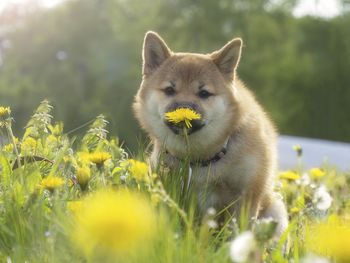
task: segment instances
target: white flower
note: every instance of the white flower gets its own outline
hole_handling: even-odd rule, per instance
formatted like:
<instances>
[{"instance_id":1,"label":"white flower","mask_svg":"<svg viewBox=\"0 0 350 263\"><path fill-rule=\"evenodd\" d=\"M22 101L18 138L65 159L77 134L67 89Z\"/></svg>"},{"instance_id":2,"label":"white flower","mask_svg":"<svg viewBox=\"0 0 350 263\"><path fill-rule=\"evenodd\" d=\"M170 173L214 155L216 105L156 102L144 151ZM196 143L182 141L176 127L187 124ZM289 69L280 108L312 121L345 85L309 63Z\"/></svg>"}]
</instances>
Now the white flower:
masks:
<instances>
[{"instance_id":1,"label":"white flower","mask_svg":"<svg viewBox=\"0 0 350 263\"><path fill-rule=\"evenodd\" d=\"M211 216L215 216L216 214L216 209L212 207L211 207L207 209L207 214Z\"/></svg>"},{"instance_id":2,"label":"white flower","mask_svg":"<svg viewBox=\"0 0 350 263\"><path fill-rule=\"evenodd\" d=\"M315 192L313 198L313 203L315 203L317 209L324 211L325 210L329 209L332 203L332 198L324 185L321 185Z\"/></svg>"},{"instance_id":3,"label":"white flower","mask_svg":"<svg viewBox=\"0 0 350 263\"><path fill-rule=\"evenodd\" d=\"M208 219L207 224L210 229L216 229L218 226L217 222L214 220L209 220Z\"/></svg>"},{"instance_id":4,"label":"white flower","mask_svg":"<svg viewBox=\"0 0 350 263\"><path fill-rule=\"evenodd\" d=\"M254 235L251 231L245 231L239 235L231 242L230 247L230 256L233 262L238 262L236 263L244 262L248 261L249 257L255 249L257 245L255 240Z\"/></svg>"},{"instance_id":5,"label":"white flower","mask_svg":"<svg viewBox=\"0 0 350 263\"><path fill-rule=\"evenodd\" d=\"M310 177L308 173L303 173L301 177L298 181L297 183L302 185L305 186L309 185L311 182Z\"/></svg>"},{"instance_id":6,"label":"white flower","mask_svg":"<svg viewBox=\"0 0 350 263\"><path fill-rule=\"evenodd\" d=\"M308 255L301 260L301 263L329 263L331 262L327 259L323 257L317 256L315 256L310 254Z\"/></svg>"}]
</instances>

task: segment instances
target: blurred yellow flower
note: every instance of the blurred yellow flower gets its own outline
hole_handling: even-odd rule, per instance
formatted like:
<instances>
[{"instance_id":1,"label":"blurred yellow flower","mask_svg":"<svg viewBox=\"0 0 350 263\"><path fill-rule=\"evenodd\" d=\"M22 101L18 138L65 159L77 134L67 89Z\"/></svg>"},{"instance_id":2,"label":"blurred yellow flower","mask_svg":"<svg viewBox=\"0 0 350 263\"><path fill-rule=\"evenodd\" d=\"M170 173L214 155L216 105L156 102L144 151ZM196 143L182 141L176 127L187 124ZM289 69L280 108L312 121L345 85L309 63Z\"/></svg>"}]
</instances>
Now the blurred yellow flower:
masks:
<instances>
[{"instance_id":1,"label":"blurred yellow flower","mask_svg":"<svg viewBox=\"0 0 350 263\"><path fill-rule=\"evenodd\" d=\"M281 172L279 176L281 179L294 180L294 181L300 179L300 175L296 172L289 170L287 171Z\"/></svg>"},{"instance_id":2,"label":"blurred yellow flower","mask_svg":"<svg viewBox=\"0 0 350 263\"><path fill-rule=\"evenodd\" d=\"M183 122L184 122L187 128L188 128L192 127L191 120L196 120L201 118L201 115L198 113L188 108L181 108L174 110L175 111L165 113L165 117L168 121L173 123L176 124Z\"/></svg>"},{"instance_id":3,"label":"blurred yellow flower","mask_svg":"<svg viewBox=\"0 0 350 263\"><path fill-rule=\"evenodd\" d=\"M3 117L10 114L11 113L11 109L8 107L6 107L0 106L0 117Z\"/></svg>"},{"instance_id":4,"label":"blurred yellow flower","mask_svg":"<svg viewBox=\"0 0 350 263\"><path fill-rule=\"evenodd\" d=\"M14 148L14 147L13 143L9 143L9 144L3 146L3 150L7 152L13 152ZM14 137L15 144L17 145L19 141L17 137Z\"/></svg>"},{"instance_id":5,"label":"blurred yellow flower","mask_svg":"<svg viewBox=\"0 0 350 263\"><path fill-rule=\"evenodd\" d=\"M53 135L49 135L47 138L46 143L49 147L51 144L57 144L58 142L58 138Z\"/></svg>"},{"instance_id":6,"label":"blurred yellow flower","mask_svg":"<svg viewBox=\"0 0 350 263\"><path fill-rule=\"evenodd\" d=\"M28 137L25 138L21 144L21 152L24 154L30 154L34 153L37 147L37 141L33 138L28 136Z\"/></svg>"},{"instance_id":7,"label":"blurred yellow flower","mask_svg":"<svg viewBox=\"0 0 350 263\"><path fill-rule=\"evenodd\" d=\"M111 158L111 154L107 152L97 151L96 152L90 153L88 156L88 158L91 162L96 164L99 165L103 164L105 161Z\"/></svg>"},{"instance_id":8,"label":"blurred yellow flower","mask_svg":"<svg viewBox=\"0 0 350 263\"><path fill-rule=\"evenodd\" d=\"M294 213L292 214L300 212L301 209L298 207L293 207L290 209L290 213Z\"/></svg>"},{"instance_id":9,"label":"blurred yellow flower","mask_svg":"<svg viewBox=\"0 0 350 263\"><path fill-rule=\"evenodd\" d=\"M302 147L298 144L293 146L293 150L296 152L298 157L300 157L302 154Z\"/></svg>"},{"instance_id":10,"label":"blurred yellow flower","mask_svg":"<svg viewBox=\"0 0 350 263\"><path fill-rule=\"evenodd\" d=\"M336 262L349 262L350 256L350 251L349 247L350 241L350 220L342 219L335 215L331 215L327 221L319 223L309 225L306 230L306 247L313 252L336 260Z\"/></svg>"},{"instance_id":11,"label":"blurred yellow flower","mask_svg":"<svg viewBox=\"0 0 350 263\"><path fill-rule=\"evenodd\" d=\"M310 169L309 173L312 178L314 179L321 178L326 174L322 169L318 168L313 168L311 169Z\"/></svg>"},{"instance_id":12,"label":"blurred yellow flower","mask_svg":"<svg viewBox=\"0 0 350 263\"><path fill-rule=\"evenodd\" d=\"M49 176L43 179L42 180L40 184L41 187L46 189L52 191L56 188L57 188L63 185L65 181L61 178L56 176Z\"/></svg>"},{"instance_id":13,"label":"blurred yellow flower","mask_svg":"<svg viewBox=\"0 0 350 263\"><path fill-rule=\"evenodd\" d=\"M138 181L146 181L148 178L148 174L149 168L147 164L146 163L131 159L129 161L128 159L129 165L128 169L132 176Z\"/></svg>"},{"instance_id":14,"label":"blurred yellow flower","mask_svg":"<svg viewBox=\"0 0 350 263\"><path fill-rule=\"evenodd\" d=\"M124 190L118 192L110 190L102 190L86 198L83 202L81 210L76 215L76 228L72 237L78 246L88 255L98 249L104 252L113 253L137 252L136 248L143 248L154 235L155 229L155 214L149 203L139 195Z\"/></svg>"},{"instance_id":15,"label":"blurred yellow flower","mask_svg":"<svg viewBox=\"0 0 350 263\"><path fill-rule=\"evenodd\" d=\"M82 208L83 202L81 201L68 201L67 203L67 207L70 211L74 213L78 213Z\"/></svg>"},{"instance_id":16,"label":"blurred yellow flower","mask_svg":"<svg viewBox=\"0 0 350 263\"><path fill-rule=\"evenodd\" d=\"M156 206L162 199L160 195L157 193L153 193L151 196L151 201L152 205Z\"/></svg>"},{"instance_id":17,"label":"blurred yellow flower","mask_svg":"<svg viewBox=\"0 0 350 263\"><path fill-rule=\"evenodd\" d=\"M85 166L81 167L80 166L77 170L77 180L82 189L84 190L87 186L91 176L91 171L89 167Z\"/></svg>"}]
</instances>

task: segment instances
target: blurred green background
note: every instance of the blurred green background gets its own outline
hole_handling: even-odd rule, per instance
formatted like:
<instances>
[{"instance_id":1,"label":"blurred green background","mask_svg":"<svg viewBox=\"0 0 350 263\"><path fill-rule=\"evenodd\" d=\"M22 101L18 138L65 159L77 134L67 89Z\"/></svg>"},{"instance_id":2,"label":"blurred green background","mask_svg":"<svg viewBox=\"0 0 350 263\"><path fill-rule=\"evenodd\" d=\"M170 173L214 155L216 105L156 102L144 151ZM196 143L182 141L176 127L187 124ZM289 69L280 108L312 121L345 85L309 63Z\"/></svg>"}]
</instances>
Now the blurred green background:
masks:
<instances>
[{"instance_id":1,"label":"blurred green background","mask_svg":"<svg viewBox=\"0 0 350 263\"><path fill-rule=\"evenodd\" d=\"M135 120L131 108L132 101L141 80L141 50L145 31L152 30L159 32L174 51L209 52L218 49L234 37L241 36L244 41L243 57L237 73L257 95L259 100L271 114L281 133L286 134L343 141L350 141L350 14L346 1L339 2L344 7L338 15L328 19L315 16L294 17L292 12L299 1L293 0L201 0L68 0L51 8L42 8L32 0L22 5L11 5L4 7L0 15L0 105L11 106L15 120L14 124L17 134L21 134L28 119L39 102L45 98L49 99L55 107L54 114L57 120L63 120L67 132L85 123L101 113L105 114L110 122L111 135L117 135L131 150L135 150L142 133Z\"/></svg>"}]
</instances>

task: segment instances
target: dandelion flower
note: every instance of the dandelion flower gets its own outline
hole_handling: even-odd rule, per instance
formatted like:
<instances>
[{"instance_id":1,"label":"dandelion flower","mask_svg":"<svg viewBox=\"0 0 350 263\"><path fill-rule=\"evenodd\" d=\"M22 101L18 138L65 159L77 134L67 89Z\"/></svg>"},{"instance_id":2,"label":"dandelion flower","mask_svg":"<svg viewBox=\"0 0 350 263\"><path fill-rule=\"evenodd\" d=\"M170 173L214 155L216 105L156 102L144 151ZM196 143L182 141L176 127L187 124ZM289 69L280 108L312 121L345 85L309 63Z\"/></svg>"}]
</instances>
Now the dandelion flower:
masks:
<instances>
[{"instance_id":1,"label":"dandelion flower","mask_svg":"<svg viewBox=\"0 0 350 263\"><path fill-rule=\"evenodd\" d=\"M45 189L52 191L57 188L63 185L64 184L64 180L62 178L55 176L48 176L41 181L40 186Z\"/></svg>"},{"instance_id":2,"label":"dandelion flower","mask_svg":"<svg viewBox=\"0 0 350 263\"><path fill-rule=\"evenodd\" d=\"M322 211L328 210L332 203L332 198L330 194L328 192L325 186L322 185L317 189L316 190L313 197L313 203L315 203L317 209L318 209Z\"/></svg>"},{"instance_id":3,"label":"dandelion flower","mask_svg":"<svg viewBox=\"0 0 350 263\"><path fill-rule=\"evenodd\" d=\"M336 260L336 262L349 262L350 254L349 246L350 242L350 221L348 220L342 219L335 215L329 217L327 221L314 224L308 225L306 229L305 243L308 250L323 256L329 257Z\"/></svg>"},{"instance_id":4,"label":"dandelion flower","mask_svg":"<svg viewBox=\"0 0 350 263\"><path fill-rule=\"evenodd\" d=\"M30 137L26 137L21 144L21 150L22 154L32 154L36 151L37 147L37 142L34 138Z\"/></svg>"},{"instance_id":5,"label":"dandelion flower","mask_svg":"<svg viewBox=\"0 0 350 263\"><path fill-rule=\"evenodd\" d=\"M84 167L79 167L77 170L77 180L80 186L83 190L86 188L91 176L91 170L86 166L82 166Z\"/></svg>"},{"instance_id":6,"label":"dandelion flower","mask_svg":"<svg viewBox=\"0 0 350 263\"><path fill-rule=\"evenodd\" d=\"M3 150L6 152L13 152L14 148L14 144L12 143L10 143L8 144L4 146L3 145ZM14 143L17 145L19 141L20 140L16 137L14 137Z\"/></svg>"},{"instance_id":7,"label":"dandelion flower","mask_svg":"<svg viewBox=\"0 0 350 263\"><path fill-rule=\"evenodd\" d=\"M74 213L78 213L82 208L82 206L83 202L81 201L68 201L67 203L67 207L70 211Z\"/></svg>"},{"instance_id":8,"label":"dandelion flower","mask_svg":"<svg viewBox=\"0 0 350 263\"><path fill-rule=\"evenodd\" d=\"M143 181L147 180L148 173L149 169L148 165L146 163L131 159L132 160L128 160L129 164L129 168L128 169L132 176L138 181Z\"/></svg>"},{"instance_id":9,"label":"dandelion flower","mask_svg":"<svg viewBox=\"0 0 350 263\"><path fill-rule=\"evenodd\" d=\"M172 123L177 124L184 122L187 128L191 128L192 127L191 120L197 120L201 118L201 115L198 113L190 109L186 108L181 108L174 110L175 111L165 113L165 116L166 120Z\"/></svg>"},{"instance_id":10,"label":"dandelion flower","mask_svg":"<svg viewBox=\"0 0 350 263\"><path fill-rule=\"evenodd\" d=\"M300 212L301 210L301 208L297 207L293 207L290 209L290 213L295 214Z\"/></svg>"},{"instance_id":11,"label":"dandelion flower","mask_svg":"<svg viewBox=\"0 0 350 263\"><path fill-rule=\"evenodd\" d=\"M297 173L293 171L292 171L288 170L290 171L285 171L280 173L279 177L282 179L286 179L294 181L300 179L300 175Z\"/></svg>"},{"instance_id":12,"label":"dandelion flower","mask_svg":"<svg viewBox=\"0 0 350 263\"><path fill-rule=\"evenodd\" d=\"M76 215L76 228L72 237L76 243L87 255L91 255L91 253L99 251L114 254L121 254L134 251L138 248L144 247L153 236L155 228L155 215L153 210L148 202L140 196L126 191L121 191L117 192L110 190L103 190L95 193L83 201L82 208Z\"/></svg>"},{"instance_id":13,"label":"dandelion flower","mask_svg":"<svg viewBox=\"0 0 350 263\"><path fill-rule=\"evenodd\" d=\"M253 234L251 231L245 231L239 235L231 242L230 247L230 256L233 262L238 262L236 263L244 262L248 262L251 256L255 250L257 246L257 243Z\"/></svg>"},{"instance_id":14,"label":"dandelion flower","mask_svg":"<svg viewBox=\"0 0 350 263\"><path fill-rule=\"evenodd\" d=\"M309 172L312 178L314 179L321 178L326 174L322 169L318 168L312 168Z\"/></svg>"},{"instance_id":15,"label":"dandelion flower","mask_svg":"<svg viewBox=\"0 0 350 263\"><path fill-rule=\"evenodd\" d=\"M111 158L111 154L107 152L102 152L98 151L96 152L91 153L88 155L88 159L93 163L98 164L96 165L101 165L106 161Z\"/></svg>"},{"instance_id":16,"label":"dandelion flower","mask_svg":"<svg viewBox=\"0 0 350 263\"><path fill-rule=\"evenodd\" d=\"M9 107L5 107L1 106L0 109L0 117L4 117L10 114L11 113L11 109Z\"/></svg>"},{"instance_id":17,"label":"dandelion flower","mask_svg":"<svg viewBox=\"0 0 350 263\"><path fill-rule=\"evenodd\" d=\"M298 144L293 146L293 150L296 152L298 157L301 157L302 155L302 151L303 153L302 147Z\"/></svg>"}]
</instances>

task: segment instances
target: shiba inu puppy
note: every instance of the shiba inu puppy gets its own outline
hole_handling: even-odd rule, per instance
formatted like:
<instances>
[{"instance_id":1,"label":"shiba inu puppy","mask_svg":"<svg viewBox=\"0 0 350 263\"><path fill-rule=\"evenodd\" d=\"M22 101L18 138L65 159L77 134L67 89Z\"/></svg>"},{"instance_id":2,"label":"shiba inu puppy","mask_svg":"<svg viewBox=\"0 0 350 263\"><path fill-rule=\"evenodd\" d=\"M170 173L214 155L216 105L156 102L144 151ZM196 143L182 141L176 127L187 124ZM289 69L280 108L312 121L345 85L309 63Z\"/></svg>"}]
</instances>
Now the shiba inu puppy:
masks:
<instances>
[{"instance_id":1,"label":"shiba inu puppy","mask_svg":"<svg viewBox=\"0 0 350 263\"><path fill-rule=\"evenodd\" d=\"M283 203L273 192L273 182L277 171L276 132L270 120L251 92L244 85L237 76L236 69L240 60L242 47L242 40L238 38L232 40L219 50L209 54L181 53L175 53L170 50L164 41L157 33L149 32L145 36L143 48L143 79L133 105L136 116L142 127L149 135L154 145L151 160L152 164L156 165L162 152L165 153L165 161L170 166L174 166L183 159L189 158L193 172L192 179L199 196L205 191L203 207L213 207L219 210L229 206L230 213L239 213L242 202L250 204L250 215L258 217L271 217L278 222L277 234L281 234L288 224L286 209ZM187 136L183 135L180 127L166 120L165 114L180 108L188 108L200 114L201 118L192 122L192 127L187 130Z\"/></svg>"}]
</instances>

